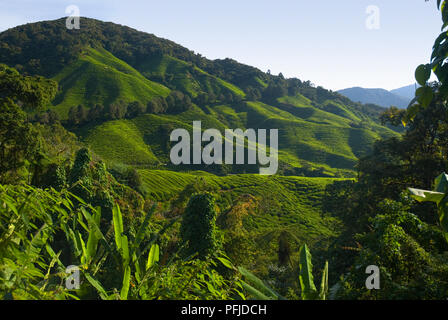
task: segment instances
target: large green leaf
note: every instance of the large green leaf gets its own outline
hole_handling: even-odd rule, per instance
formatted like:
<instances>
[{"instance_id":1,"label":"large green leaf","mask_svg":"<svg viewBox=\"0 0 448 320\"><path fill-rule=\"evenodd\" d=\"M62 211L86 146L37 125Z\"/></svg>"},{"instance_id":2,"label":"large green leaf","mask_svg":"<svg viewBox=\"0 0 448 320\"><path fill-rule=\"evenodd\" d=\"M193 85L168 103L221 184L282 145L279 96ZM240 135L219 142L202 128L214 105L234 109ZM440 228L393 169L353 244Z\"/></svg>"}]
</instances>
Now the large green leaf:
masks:
<instances>
[{"instance_id":1,"label":"large green leaf","mask_svg":"<svg viewBox=\"0 0 448 320\"><path fill-rule=\"evenodd\" d=\"M426 65L422 64L418 66L415 72L415 77L417 81L421 86L425 86L426 82L429 80L431 73L431 69L429 65Z\"/></svg>"},{"instance_id":2,"label":"large green leaf","mask_svg":"<svg viewBox=\"0 0 448 320\"><path fill-rule=\"evenodd\" d=\"M244 289L252 295L255 299L260 300L273 300L273 298L266 295L261 292L249 284L241 280L241 283Z\"/></svg>"},{"instance_id":3,"label":"large green leaf","mask_svg":"<svg viewBox=\"0 0 448 320\"><path fill-rule=\"evenodd\" d=\"M55 258L58 263L60 271L61 270L65 270L65 266L64 265L59 258L60 254L60 251L57 255L52 248L48 242L46 245L46 249L47 251L54 260Z\"/></svg>"},{"instance_id":4,"label":"large green leaf","mask_svg":"<svg viewBox=\"0 0 448 320\"><path fill-rule=\"evenodd\" d=\"M139 261L137 258L137 256L136 251L133 251L132 256L132 262L133 260L135 270L134 274L135 280L136 278L137 283L140 283L141 279L141 269Z\"/></svg>"},{"instance_id":5,"label":"large green leaf","mask_svg":"<svg viewBox=\"0 0 448 320\"><path fill-rule=\"evenodd\" d=\"M435 190L436 192L447 193L448 191L448 175L445 173L441 173L435 180Z\"/></svg>"},{"instance_id":6,"label":"large green leaf","mask_svg":"<svg viewBox=\"0 0 448 320\"><path fill-rule=\"evenodd\" d=\"M299 277L301 288L301 295L303 300L312 300L316 299L317 295L317 290L315 286L312 272L312 268L311 255L306 244L305 244L300 248L299 257L299 262L300 270Z\"/></svg>"},{"instance_id":7,"label":"large green leaf","mask_svg":"<svg viewBox=\"0 0 448 320\"><path fill-rule=\"evenodd\" d=\"M409 192L410 191L413 198L421 202L435 202L437 205L437 212L439 216L439 220L446 239L448 242L448 197L446 196L448 192L448 175L445 173L441 173L435 180L435 191L431 191L409 188Z\"/></svg>"},{"instance_id":8,"label":"large green leaf","mask_svg":"<svg viewBox=\"0 0 448 320\"><path fill-rule=\"evenodd\" d=\"M130 285L130 280L131 270L130 266L127 266L125 269L123 280L122 288L120 294L121 299L123 300L127 300L128 296L129 289Z\"/></svg>"},{"instance_id":9,"label":"large green leaf","mask_svg":"<svg viewBox=\"0 0 448 320\"><path fill-rule=\"evenodd\" d=\"M231 261L226 258L222 257L217 257L218 260L225 266L230 269L234 269L236 268L232 265Z\"/></svg>"},{"instance_id":10,"label":"large green leaf","mask_svg":"<svg viewBox=\"0 0 448 320\"><path fill-rule=\"evenodd\" d=\"M77 230L76 234L78 242L79 243L82 250L81 262L82 264L86 264L88 262L87 259L87 251L86 246L84 240L83 240L80 232L78 231Z\"/></svg>"},{"instance_id":11,"label":"large green leaf","mask_svg":"<svg viewBox=\"0 0 448 320\"><path fill-rule=\"evenodd\" d=\"M97 226L99 223L101 215L101 211L97 209L93 218L88 214L84 208L83 209L84 213L86 217L88 217L89 230L89 234L86 249L87 261L89 262L92 260L96 253L99 240L101 239L101 235L99 231Z\"/></svg>"},{"instance_id":12,"label":"large green leaf","mask_svg":"<svg viewBox=\"0 0 448 320\"><path fill-rule=\"evenodd\" d=\"M448 3L445 1L443 1L442 6L441 5L440 9L442 13L442 19L443 23L442 30L443 30L448 22L448 6L446 4Z\"/></svg>"},{"instance_id":13,"label":"large green leaf","mask_svg":"<svg viewBox=\"0 0 448 320\"><path fill-rule=\"evenodd\" d=\"M106 292L102 285L95 279L87 273L84 274L89 283L96 289L100 296L102 300L107 300L108 297Z\"/></svg>"},{"instance_id":14,"label":"large green leaf","mask_svg":"<svg viewBox=\"0 0 448 320\"><path fill-rule=\"evenodd\" d=\"M246 269L242 267L238 267L239 272L244 276L251 286L257 290L270 299L281 299L281 296L268 286L260 279Z\"/></svg>"},{"instance_id":15,"label":"large green leaf","mask_svg":"<svg viewBox=\"0 0 448 320\"><path fill-rule=\"evenodd\" d=\"M433 92L431 88L427 86L423 86L425 87L421 87L416 90L416 96L418 101L424 108L428 107L431 102L432 101L434 96Z\"/></svg>"},{"instance_id":16,"label":"large green leaf","mask_svg":"<svg viewBox=\"0 0 448 320\"><path fill-rule=\"evenodd\" d=\"M87 229L90 235L91 230L95 230L96 234L96 236L98 239L104 246L114 257L116 259L115 254L116 256L116 251L113 250L106 239L99 226L101 217L101 207L97 207L94 214L94 218L84 209L80 210L88 222L89 226Z\"/></svg>"},{"instance_id":17,"label":"large green leaf","mask_svg":"<svg viewBox=\"0 0 448 320\"><path fill-rule=\"evenodd\" d=\"M81 244L78 238L75 234L73 230L69 227L68 228L68 234L72 240L73 242L73 249L74 247L76 257L80 257L82 254L81 248Z\"/></svg>"},{"instance_id":18,"label":"large green leaf","mask_svg":"<svg viewBox=\"0 0 448 320\"><path fill-rule=\"evenodd\" d=\"M326 299L328 292L328 261L326 261L324 269L322 275L321 285L320 292L319 296L321 300L326 300Z\"/></svg>"},{"instance_id":19,"label":"large green leaf","mask_svg":"<svg viewBox=\"0 0 448 320\"><path fill-rule=\"evenodd\" d=\"M146 266L146 270L147 270L152 267L155 263L159 261L159 248L158 244L153 244L148 255L148 258Z\"/></svg>"},{"instance_id":20,"label":"large green leaf","mask_svg":"<svg viewBox=\"0 0 448 320\"><path fill-rule=\"evenodd\" d=\"M135 238L134 244L134 248L137 248L140 244L143 239L145 234L147 231L149 224L151 216L154 214L156 208L156 204L154 204L146 215L144 220L142 224L140 225L139 229Z\"/></svg>"},{"instance_id":21,"label":"large green leaf","mask_svg":"<svg viewBox=\"0 0 448 320\"><path fill-rule=\"evenodd\" d=\"M113 220L115 239L116 245L118 250L120 251L122 247L122 243L123 225L122 216L120 208L117 204L113 208Z\"/></svg>"},{"instance_id":22,"label":"large green leaf","mask_svg":"<svg viewBox=\"0 0 448 320\"><path fill-rule=\"evenodd\" d=\"M445 196L445 194L444 193L425 190L410 188L408 188L411 194L412 198L420 202L434 202L438 204L442 201Z\"/></svg>"},{"instance_id":23,"label":"large green leaf","mask_svg":"<svg viewBox=\"0 0 448 320\"><path fill-rule=\"evenodd\" d=\"M444 232L445 237L448 243L448 197L446 197L439 203L438 207L438 211L439 219L442 229Z\"/></svg>"},{"instance_id":24,"label":"large green leaf","mask_svg":"<svg viewBox=\"0 0 448 320\"><path fill-rule=\"evenodd\" d=\"M128 243L128 239L126 235L123 235L121 241L122 245L121 252L123 260L123 266L126 267L129 265L130 259L130 253Z\"/></svg>"}]
</instances>

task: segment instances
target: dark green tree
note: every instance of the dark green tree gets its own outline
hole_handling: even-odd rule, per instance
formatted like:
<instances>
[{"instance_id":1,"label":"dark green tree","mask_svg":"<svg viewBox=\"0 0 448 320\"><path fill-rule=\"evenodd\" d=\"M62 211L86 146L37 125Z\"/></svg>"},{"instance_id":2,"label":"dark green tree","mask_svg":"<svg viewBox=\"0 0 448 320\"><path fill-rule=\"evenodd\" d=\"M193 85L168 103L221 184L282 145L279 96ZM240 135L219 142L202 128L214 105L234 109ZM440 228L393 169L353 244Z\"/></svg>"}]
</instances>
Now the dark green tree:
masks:
<instances>
[{"instance_id":1,"label":"dark green tree","mask_svg":"<svg viewBox=\"0 0 448 320\"><path fill-rule=\"evenodd\" d=\"M187 207L183 215L180 232L183 242L188 244L186 250L189 255L196 253L200 259L204 259L218 248L218 244L216 226L216 212L214 207L215 203L214 197L209 193L198 194L193 195L188 202Z\"/></svg>"},{"instance_id":2,"label":"dark green tree","mask_svg":"<svg viewBox=\"0 0 448 320\"><path fill-rule=\"evenodd\" d=\"M40 76L21 76L16 69L10 68L3 64L0 64L0 99L8 98L22 107L22 108L35 110L40 109L53 99L57 91L57 83L53 81Z\"/></svg>"},{"instance_id":3,"label":"dark green tree","mask_svg":"<svg viewBox=\"0 0 448 320\"><path fill-rule=\"evenodd\" d=\"M88 111L81 103L80 105L70 108L68 115L68 120L70 124L74 126L83 124L84 123L88 120Z\"/></svg>"},{"instance_id":4,"label":"dark green tree","mask_svg":"<svg viewBox=\"0 0 448 320\"><path fill-rule=\"evenodd\" d=\"M138 101L133 101L135 102L132 102L128 105L126 113L126 118L130 118L128 119L134 118L145 113L146 111L146 106L142 104L142 103Z\"/></svg>"},{"instance_id":5,"label":"dark green tree","mask_svg":"<svg viewBox=\"0 0 448 320\"><path fill-rule=\"evenodd\" d=\"M89 122L102 120L106 120L105 114L105 109L103 105L101 104L96 104L95 106L89 109L88 114L88 120Z\"/></svg>"},{"instance_id":6,"label":"dark green tree","mask_svg":"<svg viewBox=\"0 0 448 320\"><path fill-rule=\"evenodd\" d=\"M168 97L166 98L167 106L167 112L173 114L175 114L183 112L191 108L192 104L191 98L187 95L179 91L172 91Z\"/></svg>"},{"instance_id":7,"label":"dark green tree","mask_svg":"<svg viewBox=\"0 0 448 320\"><path fill-rule=\"evenodd\" d=\"M88 174L89 165L92 160L91 157L89 150L86 148L81 148L76 154L76 156L75 161L70 173L70 178L69 182L74 183L80 180Z\"/></svg>"},{"instance_id":8,"label":"dark green tree","mask_svg":"<svg viewBox=\"0 0 448 320\"><path fill-rule=\"evenodd\" d=\"M75 160L72 168L70 172L69 183L71 187L71 191L83 199L89 201L91 197L91 189L93 184L91 175L90 166L92 159L89 150L86 148L81 148L76 154Z\"/></svg>"},{"instance_id":9,"label":"dark green tree","mask_svg":"<svg viewBox=\"0 0 448 320\"><path fill-rule=\"evenodd\" d=\"M137 191L140 191L141 185L142 187L142 182L139 174L135 168L131 168L127 170L126 175L127 184L132 188Z\"/></svg>"},{"instance_id":10,"label":"dark green tree","mask_svg":"<svg viewBox=\"0 0 448 320\"><path fill-rule=\"evenodd\" d=\"M118 101L110 104L106 107L105 113L108 120L115 120L124 118L126 114L127 109L127 105L122 101Z\"/></svg>"},{"instance_id":11,"label":"dark green tree","mask_svg":"<svg viewBox=\"0 0 448 320\"><path fill-rule=\"evenodd\" d=\"M0 182L18 182L14 177L18 169L34 162L34 158L38 156L39 138L37 133L29 122L26 114L22 109L39 110L55 96L57 86L55 82L41 77L36 77L22 76L14 69L0 63Z\"/></svg>"},{"instance_id":12,"label":"dark green tree","mask_svg":"<svg viewBox=\"0 0 448 320\"><path fill-rule=\"evenodd\" d=\"M9 99L0 99L0 182L4 183L9 182L7 176L15 175L16 171L25 165L27 161L30 162L36 153L38 145L37 135L31 124L27 122L26 114L21 110L19 106Z\"/></svg>"},{"instance_id":13,"label":"dark green tree","mask_svg":"<svg viewBox=\"0 0 448 320\"><path fill-rule=\"evenodd\" d=\"M153 99L148 102L146 112L156 114L161 113L165 113L167 109L168 108L167 103L163 97L154 97Z\"/></svg>"}]
</instances>

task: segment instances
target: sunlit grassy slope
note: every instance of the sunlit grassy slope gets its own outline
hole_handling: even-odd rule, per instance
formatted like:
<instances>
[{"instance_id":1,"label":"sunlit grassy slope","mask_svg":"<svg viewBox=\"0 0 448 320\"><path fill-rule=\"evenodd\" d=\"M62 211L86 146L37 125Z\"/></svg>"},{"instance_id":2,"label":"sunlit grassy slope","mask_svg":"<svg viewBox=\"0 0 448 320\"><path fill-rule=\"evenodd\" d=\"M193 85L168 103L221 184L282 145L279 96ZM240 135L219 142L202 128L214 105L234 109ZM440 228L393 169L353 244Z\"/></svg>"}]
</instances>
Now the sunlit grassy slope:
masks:
<instances>
[{"instance_id":1,"label":"sunlit grassy slope","mask_svg":"<svg viewBox=\"0 0 448 320\"><path fill-rule=\"evenodd\" d=\"M226 128L279 129L279 154L282 167L316 170L327 176L353 176L353 169L357 159L370 151L374 141L380 138L396 135L394 131L380 125L351 106L347 106L336 100L312 101L301 94L286 96L270 102L248 101L244 103L224 103L220 102L210 105L195 106L182 114L148 114L129 120L117 120L77 129L83 140L99 155L109 163L116 163L144 168L164 167L169 161L170 142L169 135L174 128L185 128L191 131L192 121L202 121L202 129L215 128L223 133ZM168 96L170 89L160 84L169 78L170 88L189 93L193 98L202 92L215 92L228 93L246 99L244 92L235 85L208 73L189 62L166 54L141 59L132 67L103 48L86 47L77 60L66 66L52 78L59 82L60 90L52 105L62 118L66 120L69 108L82 104L88 108L98 103L106 105L120 100L126 102L138 101L145 104L155 96ZM259 79L261 85L265 84Z\"/></svg>"},{"instance_id":2,"label":"sunlit grassy slope","mask_svg":"<svg viewBox=\"0 0 448 320\"><path fill-rule=\"evenodd\" d=\"M245 244L252 250L263 250L267 254L262 257L271 257L273 261L259 261L252 266L253 269L263 273L263 267L270 263L276 263L277 237L268 242L262 241L265 235L286 228L295 235L297 240L313 247L318 243L322 244L329 241L342 230L340 222L333 218L322 215L322 202L325 196L325 187L336 179L318 178L246 175L234 175L219 177L203 172L182 173L163 170L138 170L142 179L144 188L151 199L162 202L172 200L176 201L188 186L196 183L214 192L217 196L217 205L220 209L220 219L230 211L232 206L241 202L247 202L247 198L254 199L254 204L248 215L243 218L244 237L251 240ZM223 227L226 232L233 232L224 225Z\"/></svg>"},{"instance_id":3,"label":"sunlit grassy slope","mask_svg":"<svg viewBox=\"0 0 448 320\"><path fill-rule=\"evenodd\" d=\"M373 106L363 106L337 94L296 79L286 80L230 59L209 60L173 42L123 26L83 17L84 28L78 32L68 32L64 27L64 19L26 25L0 33L0 55L5 62L29 72L50 76L59 83L59 91L51 106L60 116L61 120L67 120L69 108L82 104L88 108L98 104L108 105L120 101L126 103L138 101L145 105L155 96L167 96L173 90L178 90L190 95L195 103L200 104L181 114L147 114L134 119L84 124L73 128L92 149L107 161L127 165L151 168L161 163L160 168L169 161L169 132L178 127L190 129L194 120L202 120L202 129L215 128L223 132L225 128L279 129L279 150L281 168L289 174L302 174L310 176L353 176L356 160L370 151L375 140L396 135L394 131L380 125L377 118L381 110ZM295 96L286 96L274 99L285 92ZM218 101L210 105L204 101ZM194 99L202 93L208 94Z\"/></svg>"},{"instance_id":4,"label":"sunlit grassy slope","mask_svg":"<svg viewBox=\"0 0 448 320\"><path fill-rule=\"evenodd\" d=\"M279 129L279 149L280 161L297 168L306 167L323 169L326 175L350 175L358 158L369 152L374 141L382 137L394 136L396 133L371 121L360 125L361 120L349 110L339 109L344 116L335 114L310 105L304 97L299 96L295 98L287 97L280 99L281 103L277 107L258 102L249 102L243 106L221 105L208 106L205 110L195 106L191 110L175 115L159 115L149 114L130 120L121 120L104 123L84 132L85 141L90 144L94 151L107 160L130 165L153 165L157 163L156 158L162 163L169 163L169 132L176 128L184 128L191 131L193 121L201 120L203 129L216 128L223 133L226 128L254 128ZM150 152L151 156L146 156L146 152ZM109 136L104 136L108 132Z\"/></svg>"},{"instance_id":5,"label":"sunlit grassy slope","mask_svg":"<svg viewBox=\"0 0 448 320\"><path fill-rule=\"evenodd\" d=\"M105 105L121 100L125 102L139 101L145 104L153 97L158 95L163 96L167 96L170 90L161 84L148 80L133 68L104 49L97 49L87 48L75 63L69 65L54 77L54 80L58 81L60 88L59 94L54 101L55 109L64 120L66 118L70 107L82 104L89 107L99 103Z\"/></svg>"},{"instance_id":6,"label":"sunlit grassy slope","mask_svg":"<svg viewBox=\"0 0 448 320\"><path fill-rule=\"evenodd\" d=\"M111 121L104 124L93 129L93 133L87 137L86 141L95 152L100 155L104 160L133 165L149 165L158 163L158 161L151 150L150 146L144 142L144 137L132 121L124 120L117 121Z\"/></svg>"}]
</instances>

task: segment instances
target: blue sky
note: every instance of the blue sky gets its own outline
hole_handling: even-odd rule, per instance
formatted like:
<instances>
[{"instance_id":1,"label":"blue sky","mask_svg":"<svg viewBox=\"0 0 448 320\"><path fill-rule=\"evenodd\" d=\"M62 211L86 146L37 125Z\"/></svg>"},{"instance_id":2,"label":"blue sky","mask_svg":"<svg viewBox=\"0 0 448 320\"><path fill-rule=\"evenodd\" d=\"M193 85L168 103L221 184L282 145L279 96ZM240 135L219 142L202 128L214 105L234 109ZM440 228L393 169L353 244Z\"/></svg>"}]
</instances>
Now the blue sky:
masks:
<instances>
[{"instance_id":1,"label":"blue sky","mask_svg":"<svg viewBox=\"0 0 448 320\"><path fill-rule=\"evenodd\" d=\"M65 7L74 4L80 8L81 15L122 24L172 40L211 59L230 57L244 63L255 66L264 71L269 70L275 74L281 72L288 77L297 77L334 90L355 86L391 89L410 84L414 81L413 74L417 65L429 61L433 41L440 32L441 20L434 0L427 2L423 0L280 0L273 1L261 0L228 0L224 1L206 0L68 0L0 0L0 31L25 23L59 18L65 15ZM365 10L370 4L379 8L379 29L368 29L365 24L370 15Z\"/></svg>"}]
</instances>

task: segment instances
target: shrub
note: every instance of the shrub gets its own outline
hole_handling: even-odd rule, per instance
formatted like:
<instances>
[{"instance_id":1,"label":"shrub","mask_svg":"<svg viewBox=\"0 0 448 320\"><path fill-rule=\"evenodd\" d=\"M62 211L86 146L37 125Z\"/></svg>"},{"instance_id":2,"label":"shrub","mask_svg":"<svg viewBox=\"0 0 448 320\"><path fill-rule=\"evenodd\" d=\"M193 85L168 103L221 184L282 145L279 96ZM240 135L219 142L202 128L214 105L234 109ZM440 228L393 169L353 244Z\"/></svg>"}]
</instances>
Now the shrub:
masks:
<instances>
[{"instance_id":1,"label":"shrub","mask_svg":"<svg viewBox=\"0 0 448 320\"><path fill-rule=\"evenodd\" d=\"M203 259L218 248L218 243L216 233L216 227L215 223L216 219L216 212L214 207L215 201L214 197L208 193L192 195L189 201L183 217L180 231L182 239L187 245L187 254L191 254L198 253L198 258Z\"/></svg>"}]
</instances>

